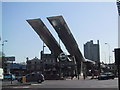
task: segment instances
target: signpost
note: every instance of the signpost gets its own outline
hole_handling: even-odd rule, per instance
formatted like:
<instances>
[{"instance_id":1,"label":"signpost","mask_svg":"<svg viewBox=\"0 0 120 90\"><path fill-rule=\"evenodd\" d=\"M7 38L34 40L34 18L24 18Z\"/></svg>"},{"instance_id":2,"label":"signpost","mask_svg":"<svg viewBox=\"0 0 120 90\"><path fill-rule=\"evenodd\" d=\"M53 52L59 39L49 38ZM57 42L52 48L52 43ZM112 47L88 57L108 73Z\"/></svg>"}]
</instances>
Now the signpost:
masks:
<instances>
[{"instance_id":1,"label":"signpost","mask_svg":"<svg viewBox=\"0 0 120 90\"><path fill-rule=\"evenodd\" d=\"M11 57L5 57L5 59L4 59L6 63L11 63L12 64L12 68L11 69L13 69L13 61L15 61L15 57L14 56L11 56ZM11 84L12 84L12 74L11 74ZM11 70L10 71L11 72ZM9 68L10 69L10 68Z\"/></svg>"},{"instance_id":2,"label":"signpost","mask_svg":"<svg viewBox=\"0 0 120 90\"><path fill-rule=\"evenodd\" d=\"M61 53L60 53L59 57L58 55L59 60L60 72L59 76L60 74L60 79L62 75L62 66L61 62L64 61L68 60L67 59L67 55L63 52Z\"/></svg>"},{"instance_id":3,"label":"signpost","mask_svg":"<svg viewBox=\"0 0 120 90\"><path fill-rule=\"evenodd\" d=\"M67 60L67 56L63 51L61 54L60 52L59 58L62 62L63 61Z\"/></svg>"},{"instance_id":4,"label":"signpost","mask_svg":"<svg viewBox=\"0 0 120 90\"><path fill-rule=\"evenodd\" d=\"M15 61L15 57L13 56L11 57L5 57L5 60L8 61Z\"/></svg>"}]
</instances>

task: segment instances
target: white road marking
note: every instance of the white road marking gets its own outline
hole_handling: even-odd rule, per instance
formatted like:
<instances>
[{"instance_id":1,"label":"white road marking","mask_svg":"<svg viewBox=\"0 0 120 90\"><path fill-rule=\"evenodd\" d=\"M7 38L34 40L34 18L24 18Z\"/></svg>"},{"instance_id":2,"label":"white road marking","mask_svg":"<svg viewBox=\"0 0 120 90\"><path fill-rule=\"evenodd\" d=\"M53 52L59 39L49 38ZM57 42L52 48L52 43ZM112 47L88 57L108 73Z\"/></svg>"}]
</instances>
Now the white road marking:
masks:
<instances>
[{"instance_id":1,"label":"white road marking","mask_svg":"<svg viewBox=\"0 0 120 90\"><path fill-rule=\"evenodd\" d=\"M33 85L43 85L41 84L30 84Z\"/></svg>"},{"instance_id":2,"label":"white road marking","mask_svg":"<svg viewBox=\"0 0 120 90\"><path fill-rule=\"evenodd\" d=\"M17 87L12 87L15 88L31 88L28 86L19 86Z\"/></svg>"}]
</instances>

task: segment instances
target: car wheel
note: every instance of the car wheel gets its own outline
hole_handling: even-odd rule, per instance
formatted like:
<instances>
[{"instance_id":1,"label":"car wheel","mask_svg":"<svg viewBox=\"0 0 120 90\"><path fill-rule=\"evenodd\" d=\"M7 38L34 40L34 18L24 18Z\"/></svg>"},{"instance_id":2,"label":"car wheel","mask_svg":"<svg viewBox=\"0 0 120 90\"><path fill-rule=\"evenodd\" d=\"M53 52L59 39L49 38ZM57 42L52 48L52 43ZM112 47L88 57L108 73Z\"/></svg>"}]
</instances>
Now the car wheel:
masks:
<instances>
[{"instance_id":1,"label":"car wheel","mask_svg":"<svg viewBox=\"0 0 120 90\"><path fill-rule=\"evenodd\" d=\"M23 83L23 81L21 80L18 81L21 83Z\"/></svg>"},{"instance_id":2,"label":"car wheel","mask_svg":"<svg viewBox=\"0 0 120 90\"><path fill-rule=\"evenodd\" d=\"M98 80L101 80L101 78L98 78Z\"/></svg>"},{"instance_id":3,"label":"car wheel","mask_svg":"<svg viewBox=\"0 0 120 90\"><path fill-rule=\"evenodd\" d=\"M41 83L42 83L42 80L39 80L36 82Z\"/></svg>"}]
</instances>

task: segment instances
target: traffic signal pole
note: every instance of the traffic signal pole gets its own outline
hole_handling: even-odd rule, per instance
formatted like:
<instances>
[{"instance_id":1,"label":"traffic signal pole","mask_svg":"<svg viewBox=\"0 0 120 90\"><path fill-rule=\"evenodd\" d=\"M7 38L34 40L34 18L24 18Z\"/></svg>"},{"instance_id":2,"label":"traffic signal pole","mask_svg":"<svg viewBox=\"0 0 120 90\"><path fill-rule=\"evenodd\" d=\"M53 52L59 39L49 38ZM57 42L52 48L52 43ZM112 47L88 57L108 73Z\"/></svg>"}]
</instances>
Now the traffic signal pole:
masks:
<instances>
[{"instance_id":1,"label":"traffic signal pole","mask_svg":"<svg viewBox=\"0 0 120 90\"><path fill-rule=\"evenodd\" d=\"M115 64L117 65L118 73L118 90L120 90L120 84L119 86L120 82L120 48L116 48L115 51ZM120 47L120 0L115 0L118 2L116 2L118 10L118 47Z\"/></svg>"},{"instance_id":2,"label":"traffic signal pole","mask_svg":"<svg viewBox=\"0 0 120 90\"><path fill-rule=\"evenodd\" d=\"M115 64L117 65L118 77L118 90L120 90L120 48L116 48L115 50L114 48L115 56Z\"/></svg>"}]
</instances>

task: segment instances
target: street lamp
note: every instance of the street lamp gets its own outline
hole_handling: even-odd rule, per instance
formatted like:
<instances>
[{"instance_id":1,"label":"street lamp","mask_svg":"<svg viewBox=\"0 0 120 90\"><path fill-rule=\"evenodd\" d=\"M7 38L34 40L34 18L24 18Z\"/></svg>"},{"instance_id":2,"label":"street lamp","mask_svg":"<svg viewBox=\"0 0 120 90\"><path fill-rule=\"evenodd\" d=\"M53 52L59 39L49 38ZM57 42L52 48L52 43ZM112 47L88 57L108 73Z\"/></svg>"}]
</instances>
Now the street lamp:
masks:
<instances>
[{"instance_id":1,"label":"street lamp","mask_svg":"<svg viewBox=\"0 0 120 90\"><path fill-rule=\"evenodd\" d=\"M3 41L2 42L2 56L4 56L4 43L9 41L5 40Z\"/></svg>"},{"instance_id":2,"label":"street lamp","mask_svg":"<svg viewBox=\"0 0 120 90\"><path fill-rule=\"evenodd\" d=\"M1 43L2 47L2 59L3 65L2 65L4 72L7 72L7 68L6 70L4 64L6 63L5 59L4 48L3 50L4 46L4 43L8 41L6 40L2 41L2 45Z\"/></svg>"},{"instance_id":3,"label":"street lamp","mask_svg":"<svg viewBox=\"0 0 120 90\"><path fill-rule=\"evenodd\" d=\"M104 44L108 45L109 51L109 65L110 63L110 45L107 43Z\"/></svg>"},{"instance_id":4,"label":"street lamp","mask_svg":"<svg viewBox=\"0 0 120 90\"><path fill-rule=\"evenodd\" d=\"M45 65L43 59L44 52L44 48L47 46L44 45L44 41L43 44L43 50L41 54L42 64L42 73L44 74Z\"/></svg>"},{"instance_id":5,"label":"street lamp","mask_svg":"<svg viewBox=\"0 0 120 90\"><path fill-rule=\"evenodd\" d=\"M41 54L44 54L44 47L47 47L44 45L44 41L43 43L43 53Z\"/></svg>"}]
</instances>

